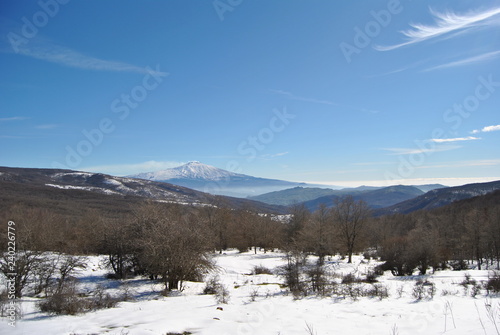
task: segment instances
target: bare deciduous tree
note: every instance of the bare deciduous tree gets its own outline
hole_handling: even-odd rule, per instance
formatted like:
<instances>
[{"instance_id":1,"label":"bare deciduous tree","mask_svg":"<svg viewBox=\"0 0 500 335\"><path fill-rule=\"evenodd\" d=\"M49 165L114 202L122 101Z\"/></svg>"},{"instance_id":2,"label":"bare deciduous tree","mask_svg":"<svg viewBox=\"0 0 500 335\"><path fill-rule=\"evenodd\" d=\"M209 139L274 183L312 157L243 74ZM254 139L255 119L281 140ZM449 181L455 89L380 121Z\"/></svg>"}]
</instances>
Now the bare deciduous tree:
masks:
<instances>
[{"instance_id":1,"label":"bare deciduous tree","mask_svg":"<svg viewBox=\"0 0 500 335\"><path fill-rule=\"evenodd\" d=\"M363 200L355 201L351 195L335 200L335 205L332 209L333 217L339 233L339 235L346 249L348 256L348 263L352 263L352 255L362 233L364 233L365 225L370 213L370 210L367 204Z\"/></svg>"},{"instance_id":2,"label":"bare deciduous tree","mask_svg":"<svg viewBox=\"0 0 500 335\"><path fill-rule=\"evenodd\" d=\"M142 266L153 276L160 276L165 285L165 290L182 289L182 281L198 279L202 274L213 268L213 264L209 256L211 245L207 238L207 232L201 224L195 212L189 212L186 207L179 205L148 204L140 212L139 220L142 229L139 240L142 247L138 256Z\"/></svg>"},{"instance_id":3,"label":"bare deciduous tree","mask_svg":"<svg viewBox=\"0 0 500 335\"><path fill-rule=\"evenodd\" d=\"M333 218L331 213L325 205L321 204L319 208L314 212L309 220L305 224L301 232L301 239L306 251L313 253L319 257L318 264L323 265L325 256L333 254L334 248L335 246Z\"/></svg>"}]
</instances>

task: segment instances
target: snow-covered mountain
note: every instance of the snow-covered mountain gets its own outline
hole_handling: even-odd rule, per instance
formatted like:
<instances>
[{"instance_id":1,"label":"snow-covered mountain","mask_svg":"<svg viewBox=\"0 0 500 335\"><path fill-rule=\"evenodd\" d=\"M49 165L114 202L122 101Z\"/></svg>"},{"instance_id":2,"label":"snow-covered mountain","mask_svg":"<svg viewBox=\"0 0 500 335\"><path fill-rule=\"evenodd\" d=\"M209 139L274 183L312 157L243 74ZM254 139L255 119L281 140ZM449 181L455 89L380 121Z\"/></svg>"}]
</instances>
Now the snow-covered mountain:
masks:
<instances>
[{"instance_id":1,"label":"snow-covered mountain","mask_svg":"<svg viewBox=\"0 0 500 335\"><path fill-rule=\"evenodd\" d=\"M213 194L240 197L253 196L269 192L281 190L306 184L273 179L259 178L232 172L195 161L177 167L153 172L141 173L128 176L129 178L133 178L170 183Z\"/></svg>"},{"instance_id":2,"label":"snow-covered mountain","mask_svg":"<svg viewBox=\"0 0 500 335\"><path fill-rule=\"evenodd\" d=\"M247 177L244 175L235 173L201 163L197 161L193 161L186 164L173 168L153 172L141 173L129 176L129 177L156 181L164 181L174 179L201 179L209 181L218 181L233 177Z\"/></svg>"}]
</instances>

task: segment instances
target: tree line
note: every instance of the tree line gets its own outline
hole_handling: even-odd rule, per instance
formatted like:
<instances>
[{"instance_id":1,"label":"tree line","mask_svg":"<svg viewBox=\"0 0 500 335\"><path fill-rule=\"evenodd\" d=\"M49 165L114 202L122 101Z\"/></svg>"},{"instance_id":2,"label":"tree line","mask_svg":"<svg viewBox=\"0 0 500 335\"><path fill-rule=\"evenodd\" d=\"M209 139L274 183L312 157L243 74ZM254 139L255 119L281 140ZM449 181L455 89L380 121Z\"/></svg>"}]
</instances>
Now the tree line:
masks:
<instances>
[{"instance_id":1,"label":"tree line","mask_svg":"<svg viewBox=\"0 0 500 335\"><path fill-rule=\"evenodd\" d=\"M106 254L111 277L119 279L139 275L161 280L166 291L181 289L184 281L191 280L199 281L215 267L210 255L232 248L242 251L280 249L290 255L317 255L319 265L323 264L329 255L343 254L351 263L353 254L363 252L369 257L377 257L385 261L381 270L389 270L396 276L410 275L416 271L424 274L428 271L444 268L464 269L473 264L479 268L500 268L500 192L457 203L433 211L420 211L404 215L400 214L373 218L370 208L362 201L356 201L351 197L338 198L332 207L323 206L311 213L303 205L290 208L291 215L284 217L260 214L249 208L234 210L224 204L223 198L218 198L209 205L195 206L148 201L135 206L131 211L115 218L104 218L91 211L78 217L69 217L51 212L49 208L34 208L17 203L1 214L2 222L16 221L17 275L16 279L17 297L22 295L27 283L40 282L50 274L50 259L45 257L47 251L69 255ZM7 246L7 228L5 223L0 229L2 246ZM11 272L7 267L6 253L0 267L3 273ZM74 264L69 260L65 260L62 265Z\"/></svg>"}]
</instances>

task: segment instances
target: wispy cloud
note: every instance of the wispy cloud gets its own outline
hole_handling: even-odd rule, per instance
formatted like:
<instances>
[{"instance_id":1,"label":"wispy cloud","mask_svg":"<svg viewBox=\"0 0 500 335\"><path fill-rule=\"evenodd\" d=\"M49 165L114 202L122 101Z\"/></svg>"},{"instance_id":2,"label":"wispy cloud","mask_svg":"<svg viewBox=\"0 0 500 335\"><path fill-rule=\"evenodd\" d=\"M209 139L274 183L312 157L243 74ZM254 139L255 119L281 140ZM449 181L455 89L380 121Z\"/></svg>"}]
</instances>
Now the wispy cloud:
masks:
<instances>
[{"instance_id":1,"label":"wispy cloud","mask_svg":"<svg viewBox=\"0 0 500 335\"><path fill-rule=\"evenodd\" d=\"M389 151L391 156L392 155L406 155L426 153L442 152L461 148L461 146L455 145L437 145L433 148L382 148L382 150Z\"/></svg>"},{"instance_id":2,"label":"wispy cloud","mask_svg":"<svg viewBox=\"0 0 500 335\"><path fill-rule=\"evenodd\" d=\"M106 60L90 56L84 54L69 48L55 44L51 42L40 39L32 39L29 44L18 48L18 53L25 56L54 63L65 66L82 69L98 71L128 72L137 73L157 73L161 75L166 75L166 73L158 71L153 71L144 67L134 65L123 62Z\"/></svg>"},{"instance_id":3,"label":"wispy cloud","mask_svg":"<svg viewBox=\"0 0 500 335\"><path fill-rule=\"evenodd\" d=\"M15 117L10 117L4 118L0 118L0 122L16 121L20 121L25 120L30 118L26 117L17 116Z\"/></svg>"},{"instance_id":4,"label":"wispy cloud","mask_svg":"<svg viewBox=\"0 0 500 335\"><path fill-rule=\"evenodd\" d=\"M271 89L270 92L276 94L284 96L288 98L288 99L307 102L318 104L322 104L355 110L360 112L377 113L380 111L363 108L356 107L337 103L327 100L299 96L287 91Z\"/></svg>"},{"instance_id":5,"label":"wispy cloud","mask_svg":"<svg viewBox=\"0 0 500 335\"><path fill-rule=\"evenodd\" d=\"M472 134L476 134L478 133L485 132L500 131L500 125L491 125L493 126L488 126L481 128L483 129L475 130L471 131Z\"/></svg>"},{"instance_id":6,"label":"wispy cloud","mask_svg":"<svg viewBox=\"0 0 500 335\"><path fill-rule=\"evenodd\" d=\"M465 141L478 140L481 138L470 136L466 137L454 138L436 139L435 139L430 140L436 143L445 143L450 142Z\"/></svg>"},{"instance_id":7,"label":"wispy cloud","mask_svg":"<svg viewBox=\"0 0 500 335\"><path fill-rule=\"evenodd\" d=\"M469 12L465 14L457 14L450 11L442 13L429 9L435 21L433 25L426 25L418 23L413 23L409 25L413 28L401 32L407 39L405 42L388 46L375 46L375 50L384 51L394 50L401 47L422 42L449 34L463 33L473 28L498 25L498 21L492 18L500 14L500 8L493 8L488 10L482 11Z\"/></svg>"},{"instance_id":8,"label":"wispy cloud","mask_svg":"<svg viewBox=\"0 0 500 335\"><path fill-rule=\"evenodd\" d=\"M282 153L270 154L266 154L261 156L261 158L268 159L274 158L286 155L290 152L280 152Z\"/></svg>"},{"instance_id":9,"label":"wispy cloud","mask_svg":"<svg viewBox=\"0 0 500 335\"><path fill-rule=\"evenodd\" d=\"M184 164L183 162L169 161L156 161L153 160L134 164L123 164L109 165L93 166L80 169L84 171L93 172L104 173L118 176L122 176L145 172L149 172L161 170L176 167Z\"/></svg>"},{"instance_id":10,"label":"wispy cloud","mask_svg":"<svg viewBox=\"0 0 500 335\"><path fill-rule=\"evenodd\" d=\"M490 52L484 54L464 59L443 64L437 66L431 67L423 71L430 71L442 69L455 67L467 65L476 63L485 62L491 60L495 58L500 57L500 50L496 51Z\"/></svg>"}]
</instances>

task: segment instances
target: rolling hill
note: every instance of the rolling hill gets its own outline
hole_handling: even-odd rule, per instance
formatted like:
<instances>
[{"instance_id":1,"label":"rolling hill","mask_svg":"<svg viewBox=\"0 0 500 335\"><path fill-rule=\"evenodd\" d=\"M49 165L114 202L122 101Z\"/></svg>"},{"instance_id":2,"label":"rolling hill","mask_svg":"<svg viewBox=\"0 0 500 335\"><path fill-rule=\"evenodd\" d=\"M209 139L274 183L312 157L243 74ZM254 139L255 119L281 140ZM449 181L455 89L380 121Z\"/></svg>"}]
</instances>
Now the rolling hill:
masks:
<instances>
[{"instance_id":1,"label":"rolling hill","mask_svg":"<svg viewBox=\"0 0 500 335\"><path fill-rule=\"evenodd\" d=\"M245 199L219 196L215 196L187 188L162 182L158 182L128 178L116 177L104 174L55 169L35 169L0 167L0 210L5 210L17 204L49 209L55 212L77 216L85 211L93 211L105 217L109 217L122 212L130 212L133 206L146 200L204 206L208 204L215 204L232 208L250 208L263 213L284 213L284 208Z\"/></svg>"},{"instance_id":2,"label":"rolling hill","mask_svg":"<svg viewBox=\"0 0 500 335\"><path fill-rule=\"evenodd\" d=\"M493 181L495 182L469 184L461 186L444 188L442 189L435 189L417 197L410 199L376 211L374 215L398 214L396 213L404 214L423 209L427 210L437 208L458 201L490 193L500 189L500 181Z\"/></svg>"},{"instance_id":3,"label":"rolling hill","mask_svg":"<svg viewBox=\"0 0 500 335\"><path fill-rule=\"evenodd\" d=\"M297 187L268 193L248 198L250 199L267 203L286 206L303 203L311 210L317 209L320 204L331 206L338 197L350 195L357 199L366 201L372 208L377 208L386 207L421 195L429 190L447 187L439 184L432 185L398 186L382 187L362 186L354 188L347 188L336 190L326 188L302 187Z\"/></svg>"},{"instance_id":4,"label":"rolling hill","mask_svg":"<svg viewBox=\"0 0 500 335\"><path fill-rule=\"evenodd\" d=\"M322 197L312 200L304 202L304 204L309 210L314 211L322 204L328 205L326 207L331 207L340 196L349 195L353 196L354 200L363 200L373 209L381 208L393 205L406 200L411 199L423 194L425 193L414 186L408 186L399 185L395 186L391 186L367 191L361 191L351 192L347 190L344 194L334 194Z\"/></svg>"}]
</instances>

